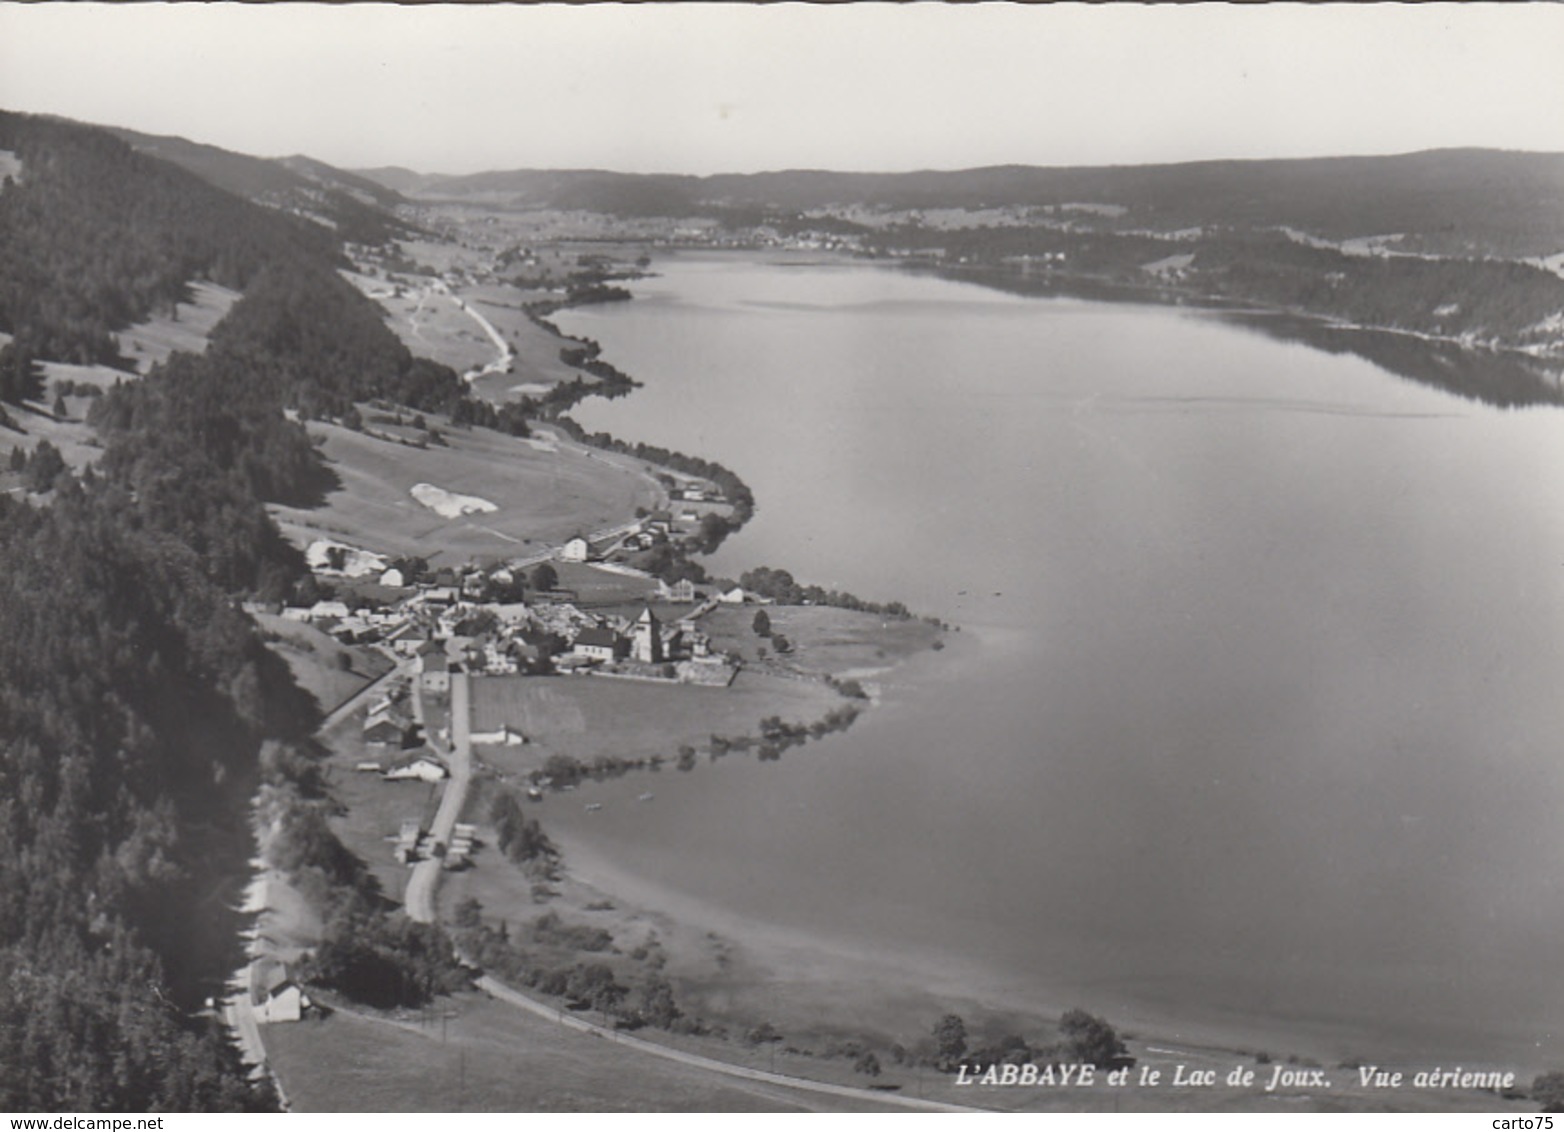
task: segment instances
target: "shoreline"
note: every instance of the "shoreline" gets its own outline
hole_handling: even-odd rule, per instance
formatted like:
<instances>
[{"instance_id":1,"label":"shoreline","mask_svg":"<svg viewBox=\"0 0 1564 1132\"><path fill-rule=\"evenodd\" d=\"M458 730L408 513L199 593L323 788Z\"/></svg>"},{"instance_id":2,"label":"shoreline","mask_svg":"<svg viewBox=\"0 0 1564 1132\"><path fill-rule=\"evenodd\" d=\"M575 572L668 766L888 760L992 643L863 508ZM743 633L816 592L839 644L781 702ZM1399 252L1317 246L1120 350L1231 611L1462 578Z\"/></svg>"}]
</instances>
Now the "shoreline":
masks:
<instances>
[{"instance_id":1,"label":"shoreline","mask_svg":"<svg viewBox=\"0 0 1564 1132\"><path fill-rule=\"evenodd\" d=\"M699 1000L698 1013L724 1021L775 1019L785 1032L863 1034L866 1026L891 1041L909 1043L926 1036L935 1018L954 1009L988 1030L1003 1026L1033 1035L1076 1003L1047 1001L1048 988L1019 995L1013 981L943 955L917 955L901 949L889 955L870 941L851 941L753 919L637 877L633 869L593 844L589 835L552 828L545 809L538 816L564 854L563 870L570 881L620 905L632 921L658 926L667 937L671 974L683 969ZM1257 1009L1227 1023L1188 1024L1148 1009L1124 1012L1099 999L1078 1004L1104 1014L1121 1032L1135 1034L1134 1049L1156 1055L1170 1046L1174 1054L1223 1058L1246 1057L1245 1048L1266 1048L1282 1056L1322 1056L1329 1039L1310 1026L1276 1018L1274 1029ZM700 951L703 939L725 945L726 965L719 978L695 970L695 960L680 950ZM979 647L993 647L1004 630L972 625ZM903 667L899 664L861 670L863 678L876 679ZM560 911L576 915L589 900L559 903ZM548 327L561 342L583 342L552 325ZM1282 1028L1292 1036L1277 1039Z\"/></svg>"},{"instance_id":2,"label":"shoreline","mask_svg":"<svg viewBox=\"0 0 1564 1132\"><path fill-rule=\"evenodd\" d=\"M576 831L562 833L555 829L550 832L565 852L564 870L603 894L674 922L734 937L747 950L757 979L779 981L803 998L814 998L859 1021L876 1012L885 1020L905 1016L905 991L911 987L925 1005L940 1001L956 1009L993 1011L992 1002L1016 1002L1015 987L977 967L957 973L947 957L913 957L899 952L893 961L873 952L873 944L855 944L754 921L681 893L648 883ZM1104 1012L1116 1027L1149 1035L1159 1044L1206 1047L1235 1053L1245 1048L1270 1050L1273 1054L1328 1058L1331 1062L1350 1055L1349 1045L1376 1047L1369 1032L1355 1042L1347 1026L1268 1016L1258 1007L1230 1020L1193 1021L1143 1000L1133 1012L1116 1008L1102 997L1078 1005ZM1049 1002L1047 987L1024 996L1035 1024L1053 1018L1076 1002ZM767 258L752 251L679 251L679 258L750 261ZM768 1006L762 988L729 993L727 1001L758 1010ZM1212 314L1257 313L1257 309L1231 303L1208 305ZM882 269L899 265L843 256L836 262ZM895 1036L902 1041L925 1028L901 1026ZM888 673L866 669L848 674L877 680ZM1147 302L1150 296L1125 292L1120 301ZM989 636L980 625L965 625L969 635ZM550 824L546 814L540 814L546 829Z\"/></svg>"}]
</instances>

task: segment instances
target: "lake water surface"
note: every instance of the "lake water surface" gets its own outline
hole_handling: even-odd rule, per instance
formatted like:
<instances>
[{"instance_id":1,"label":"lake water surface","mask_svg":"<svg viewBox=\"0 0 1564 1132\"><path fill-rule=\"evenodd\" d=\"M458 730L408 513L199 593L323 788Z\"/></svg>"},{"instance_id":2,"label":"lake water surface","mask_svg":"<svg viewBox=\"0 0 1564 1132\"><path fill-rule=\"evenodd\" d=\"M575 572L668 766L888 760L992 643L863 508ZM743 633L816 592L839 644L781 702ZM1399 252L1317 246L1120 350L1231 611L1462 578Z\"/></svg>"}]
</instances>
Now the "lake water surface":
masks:
<instances>
[{"instance_id":1,"label":"lake water surface","mask_svg":"<svg viewBox=\"0 0 1564 1132\"><path fill-rule=\"evenodd\" d=\"M583 425L721 460L751 484L760 510L711 564L720 575L762 564L960 623L959 644L889 676L883 703L847 732L762 765L739 757L658 781L656 805L622 805L645 781L596 785L603 812L553 805L548 816L649 882L758 921L899 956L947 957L995 994L1044 1008L1074 1005L1179 1032L1218 1032L1240 1019L1279 1035L1308 1032L1342 1053L1537 1068L1564 1059L1564 415L1553 409L1499 411L1394 377L1351 355L1328 355L1182 310L1023 297L867 265L789 265L695 256L661 262L629 302L561 312L561 328L600 340L607 360L646 384L627 399L582 405Z\"/></svg>"}]
</instances>

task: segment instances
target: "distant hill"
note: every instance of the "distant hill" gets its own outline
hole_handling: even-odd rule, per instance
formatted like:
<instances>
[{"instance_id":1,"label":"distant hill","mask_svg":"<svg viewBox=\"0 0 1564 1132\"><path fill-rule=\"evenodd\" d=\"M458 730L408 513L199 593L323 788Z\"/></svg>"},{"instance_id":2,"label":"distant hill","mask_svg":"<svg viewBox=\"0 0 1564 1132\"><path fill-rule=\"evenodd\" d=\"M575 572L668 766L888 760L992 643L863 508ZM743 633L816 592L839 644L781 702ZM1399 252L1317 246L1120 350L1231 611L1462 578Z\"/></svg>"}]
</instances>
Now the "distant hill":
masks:
<instances>
[{"instance_id":1,"label":"distant hill","mask_svg":"<svg viewBox=\"0 0 1564 1132\"><path fill-rule=\"evenodd\" d=\"M884 209L1044 207L1083 203L1116 205L1125 210L1113 226L1164 231L1205 226L1292 227L1333 239L1408 233L1425 250L1454 254L1547 255L1564 249L1564 155L1476 149L1446 149L1400 155L1071 168L1004 166L964 170L897 173L849 173L807 170L697 177L627 174L596 170L490 172L463 176L419 178L402 170L390 181L369 170L365 176L424 199L464 199L511 207L577 208L626 215L684 216L752 210L794 212L861 206Z\"/></svg>"},{"instance_id":2,"label":"distant hill","mask_svg":"<svg viewBox=\"0 0 1564 1132\"><path fill-rule=\"evenodd\" d=\"M365 180L375 183L399 194L416 194L428 186L447 179L445 174L424 174L401 166L388 166L373 169L357 170L356 174Z\"/></svg>"},{"instance_id":3,"label":"distant hill","mask_svg":"<svg viewBox=\"0 0 1564 1132\"><path fill-rule=\"evenodd\" d=\"M139 151L181 166L211 184L264 205L299 215L337 231L344 240L375 245L408 231L410 227L395 215L395 207L406 202L400 193L380 183L302 155L268 160L177 137L152 135L117 127L105 128Z\"/></svg>"}]
</instances>

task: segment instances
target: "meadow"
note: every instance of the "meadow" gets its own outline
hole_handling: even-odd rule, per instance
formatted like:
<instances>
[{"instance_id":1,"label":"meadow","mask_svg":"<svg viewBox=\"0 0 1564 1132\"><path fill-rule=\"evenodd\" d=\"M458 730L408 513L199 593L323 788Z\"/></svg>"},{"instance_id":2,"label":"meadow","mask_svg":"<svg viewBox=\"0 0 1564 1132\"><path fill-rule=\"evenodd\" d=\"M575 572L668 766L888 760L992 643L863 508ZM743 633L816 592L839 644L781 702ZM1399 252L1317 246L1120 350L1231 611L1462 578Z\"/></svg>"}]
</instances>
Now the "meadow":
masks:
<instances>
[{"instance_id":1,"label":"meadow","mask_svg":"<svg viewBox=\"0 0 1564 1132\"><path fill-rule=\"evenodd\" d=\"M417 555L442 564L456 564L478 557L512 559L538 554L578 533L632 520L637 507L656 508L663 493L640 461L583 450L579 446L515 438L486 428L442 428L445 442L421 448L390 436L412 437L412 431L378 424L366 409L373 434L315 421L308 426L339 485L318 507L270 507L284 533L303 547L323 536L389 555ZM493 502L497 511L446 518L415 500L409 492L419 482Z\"/></svg>"},{"instance_id":2,"label":"meadow","mask_svg":"<svg viewBox=\"0 0 1564 1132\"><path fill-rule=\"evenodd\" d=\"M587 762L599 757L637 758L659 755L672 761L681 745L704 748L714 734L730 737L759 734L759 721L775 714L787 722L808 724L849 702L821 683L741 670L731 686L722 688L586 676L562 677L492 677L472 681L473 731L484 733L511 724L530 740L522 747L481 748L483 761L504 773L521 774L540 767L549 754L563 754Z\"/></svg>"}]
</instances>

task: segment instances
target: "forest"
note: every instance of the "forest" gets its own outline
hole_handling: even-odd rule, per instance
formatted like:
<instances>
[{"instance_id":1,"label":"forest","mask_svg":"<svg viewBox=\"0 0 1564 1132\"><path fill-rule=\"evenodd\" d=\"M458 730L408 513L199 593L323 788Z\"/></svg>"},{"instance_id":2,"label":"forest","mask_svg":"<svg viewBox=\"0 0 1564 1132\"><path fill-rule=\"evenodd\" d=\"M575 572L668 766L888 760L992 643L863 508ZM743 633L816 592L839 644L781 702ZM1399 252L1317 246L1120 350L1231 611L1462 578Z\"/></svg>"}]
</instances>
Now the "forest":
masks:
<instances>
[{"instance_id":1,"label":"forest","mask_svg":"<svg viewBox=\"0 0 1564 1132\"><path fill-rule=\"evenodd\" d=\"M23 173L0 192L0 326L17 338L5 359L8 397L27 393L36 359L116 361L111 331L182 295L186 280L204 276L245 290L200 357L176 354L142 379L119 382L91 407L103 454L77 478L41 449L25 465L36 503L0 497L0 1040L0 1109L98 1112L268 1110L277 1105L269 1087L251 1081L227 1035L200 1006L241 963L239 925L224 894L248 870L251 801L259 784L297 799L296 867L316 870L332 899L322 978L353 986L364 963L410 972L409 993L452 983L441 934L394 919L318 818L324 805L304 743L316 711L237 605L245 595L286 596L308 573L265 512L264 501L309 499L332 482L300 423L306 415L349 411L355 398L388 396L420 408L455 408L465 391L450 369L413 359L367 301L336 275L337 249L292 221L221 192L85 126L0 114L0 146L20 153Z\"/></svg>"}]
</instances>

